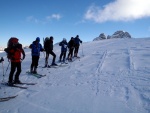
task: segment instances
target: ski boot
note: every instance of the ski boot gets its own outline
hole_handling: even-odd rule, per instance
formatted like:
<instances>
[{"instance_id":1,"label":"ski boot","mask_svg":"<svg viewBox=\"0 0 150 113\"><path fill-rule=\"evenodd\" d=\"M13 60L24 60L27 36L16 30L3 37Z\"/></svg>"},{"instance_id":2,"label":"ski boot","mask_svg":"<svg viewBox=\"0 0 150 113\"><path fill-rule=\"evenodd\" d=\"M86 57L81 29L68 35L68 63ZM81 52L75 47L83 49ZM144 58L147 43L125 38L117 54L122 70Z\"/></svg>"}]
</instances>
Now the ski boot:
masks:
<instances>
[{"instance_id":1,"label":"ski boot","mask_svg":"<svg viewBox=\"0 0 150 113\"><path fill-rule=\"evenodd\" d=\"M12 81L8 81L7 85L9 86L13 86L13 82Z\"/></svg>"},{"instance_id":2,"label":"ski boot","mask_svg":"<svg viewBox=\"0 0 150 113\"><path fill-rule=\"evenodd\" d=\"M21 84L23 83L19 80L14 80L13 84Z\"/></svg>"},{"instance_id":3,"label":"ski boot","mask_svg":"<svg viewBox=\"0 0 150 113\"><path fill-rule=\"evenodd\" d=\"M52 63L51 66L59 66L55 63Z\"/></svg>"},{"instance_id":4,"label":"ski boot","mask_svg":"<svg viewBox=\"0 0 150 113\"><path fill-rule=\"evenodd\" d=\"M34 68L33 74L37 74L37 68Z\"/></svg>"}]
</instances>

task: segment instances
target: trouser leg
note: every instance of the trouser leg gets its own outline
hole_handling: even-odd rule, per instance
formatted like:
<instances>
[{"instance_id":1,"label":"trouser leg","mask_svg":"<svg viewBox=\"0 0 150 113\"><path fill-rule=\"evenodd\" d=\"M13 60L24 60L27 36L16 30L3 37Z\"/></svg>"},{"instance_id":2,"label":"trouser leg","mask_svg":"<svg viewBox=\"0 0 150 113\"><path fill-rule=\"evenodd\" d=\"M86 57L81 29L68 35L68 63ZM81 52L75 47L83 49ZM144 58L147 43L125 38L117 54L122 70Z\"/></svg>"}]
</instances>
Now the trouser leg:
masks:
<instances>
[{"instance_id":1,"label":"trouser leg","mask_svg":"<svg viewBox=\"0 0 150 113\"><path fill-rule=\"evenodd\" d=\"M46 52L45 64L46 68L48 66L48 62L49 54L50 53Z\"/></svg>"},{"instance_id":2,"label":"trouser leg","mask_svg":"<svg viewBox=\"0 0 150 113\"><path fill-rule=\"evenodd\" d=\"M9 76L9 80L7 81L12 82L13 82L13 76L16 68L16 64L13 62L11 62L11 70Z\"/></svg>"},{"instance_id":3,"label":"trouser leg","mask_svg":"<svg viewBox=\"0 0 150 113\"><path fill-rule=\"evenodd\" d=\"M32 60L31 67L30 67L33 72L36 68L37 69L38 64L39 60L39 56L32 56Z\"/></svg>"},{"instance_id":4,"label":"trouser leg","mask_svg":"<svg viewBox=\"0 0 150 113\"><path fill-rule=\"evenodd\" d=\"M50 53L53 57L52 64L55 63L56 55L52 50Z\"/></svg>"},{"instance_id":5,"label":"trouser leg","mask_svg":"<svg viewBox=\"0 0 150 113\"><path fill-rule=\"evenodd\" d=\"M66 56L66 52L63 52L63 63L65 60Z\"/></svg>"},{"instance_id":6,"label":"trouser leg","mask_svg":"<svg viewBox=\"0 0 150 113\"><path fill-rule=\"evenodd\" d=\"M17 71L15 75L15 81L19 81L19 76L21 72L21 62L18 62L16 63Z\"/></svg>"},{"instance_id":7,"label":"trouser leg","mask_svg":"<svg viewBox=\"0 0 150 113\"><path fill-rule=\"evenodd\" d=\"M71 49L70 51L70 55L72 59L73 54L73 50L75 49Z\"/></svg>"},{"instance_id":8,"label":"trouser leg","mask_svg":"<svg viewBox=\"0 0 150 113\"><path fill-rule=\"evenodd\" d=\"M63 54L63 52L61 52L59 60L61 61Z\"/></svg>"}]
</instances>

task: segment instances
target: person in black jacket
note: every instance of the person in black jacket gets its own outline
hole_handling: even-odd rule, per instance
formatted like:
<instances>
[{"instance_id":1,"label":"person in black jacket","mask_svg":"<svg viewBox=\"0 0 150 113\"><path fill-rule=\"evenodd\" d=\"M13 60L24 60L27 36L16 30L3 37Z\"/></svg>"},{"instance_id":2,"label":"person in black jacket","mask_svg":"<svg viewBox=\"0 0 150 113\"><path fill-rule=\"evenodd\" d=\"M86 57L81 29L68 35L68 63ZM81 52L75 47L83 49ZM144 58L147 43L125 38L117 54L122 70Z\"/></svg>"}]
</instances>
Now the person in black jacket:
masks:
<instances>
[{"instance_id":1,"label":"person in black jacket","mask_svg":"<svg viewBox=\"0 0 150 113\"><path fill-rule=\"evenodd\" d=\"M82 42L79 37L79 35L77 35L74 39L75 44L74 57L78 57L78 52L80 44L81 42L82 44Z\"/></svg>"},{"instance_id":2,"label":"person in black jacket","mask_svg":"<svg viewBox=\"0 0 150 113\"><path fill-rule=\"evenodd\" d=\"M49 40L46 41L44 46L46 53L45 63L45 67L49 67L48 62L48 58L50 53L53 57L52 64L50 65L58 65L55 63L56 55L53 51L53 39L55 39L51 36Z\"/></svg>"},{"instance_id":3,"label":"person in black jacket","mask_svg":"<svg viewBox=\"0 0 150 113\"><path fill-rule=\"evenodd\" d=\"M62 62L61 59L62 61L62 57L63 57L63 61L65 63L66 56L67 48L68 44L66 39L64 37L63 39L59 44L60 47L61 45L61 52L59 62Z\"/></svg>"},{"instance_id":4,"label":"person in black jacket","mask_svg":"<svg viewBox=\"0 0 150 113\"><path fill-rule=\"evenodd\" d=\"M49 66L48 65L49 52L48 47L49 49L49 42L50 38L48 37L46 37L44 41L44 48L46 53L45 62L45 67Z\"/></svg>"},{"instance_id":5,"label":"person in black jacket","mask_svg":"<svg viewBox=\"0 0 150 113\"><path fill-rule=\"evenodd\" d=\"M75 44L74 39L72 36L69 42L68 41L68 45L69 51L68 56L67 60L68 58L68 61L72 61L73 52Z\"/></svg>"}]
</instances>

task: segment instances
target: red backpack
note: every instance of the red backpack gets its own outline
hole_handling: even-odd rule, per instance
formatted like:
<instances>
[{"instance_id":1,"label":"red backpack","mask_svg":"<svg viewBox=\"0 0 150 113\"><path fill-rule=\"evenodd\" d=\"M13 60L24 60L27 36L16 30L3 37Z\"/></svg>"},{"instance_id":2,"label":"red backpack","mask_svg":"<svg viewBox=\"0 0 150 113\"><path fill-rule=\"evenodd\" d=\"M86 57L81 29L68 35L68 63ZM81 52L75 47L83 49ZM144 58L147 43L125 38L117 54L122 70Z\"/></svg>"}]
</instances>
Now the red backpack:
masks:
<instances>
[{"instance_id":1,"label":"red backpack","mask_svg":"<svg viewBox=\"0 0 150 113\"><path fill-rule=\"evenodd\" d=\"M20 54L20 50L18 51L18 49L17 49L20 44L18 43L18 39L16 37L12 37L8 40L8 43L7 43L7 48L5 48L5 51L7 53L7 58L12 60L13 59L13 60L16 60L16 59L18 60L18 59L20 60L19 58L20 58L20 55L22 55ZM21 47L22 48L22 47ZM19 52L19 53L18 53Z\"/></svg>"},{"instance_id":2,"label":"red backpack","mask_svg":"<svg viewBox=\"0 0 150 113\"><path fill-rule=\"evenodd\" d=\"M10 48L16 45L17 43L18 45L18 39L16 37L12 37L8 40L7 47L8 48Z\"/></svg>"}]
</instances>

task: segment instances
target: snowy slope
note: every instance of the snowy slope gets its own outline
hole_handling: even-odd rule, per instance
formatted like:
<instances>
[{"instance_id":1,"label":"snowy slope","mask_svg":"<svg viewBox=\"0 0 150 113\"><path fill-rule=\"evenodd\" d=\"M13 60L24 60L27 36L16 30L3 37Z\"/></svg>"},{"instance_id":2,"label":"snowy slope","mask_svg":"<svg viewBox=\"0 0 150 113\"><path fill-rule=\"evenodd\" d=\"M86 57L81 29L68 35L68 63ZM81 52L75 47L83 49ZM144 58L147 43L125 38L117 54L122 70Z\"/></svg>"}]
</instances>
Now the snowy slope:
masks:
<instances>
[{"instance_id":1,"label":"snowy slope","mask_svg":"<svg viewBox=\"0 0 150 113\"><path fill-rule=\"evenodd\" d=\"M53 68L42 68L44 65L44 55L42 52L40 57L38 72L45 74L47 76L39 79L30 75L26 74L26 72L29 68L31 63L31 59L30 50L26 49L26 57L22 64L22 72L20 76L21 81L26 82L36 82L37 84L33 86L27 85L28 89L24 89L12 88L1 85L0 93L0 97L3 97L18 94L18 97L9 101L3 102L0 103L0 113L150 113L150 38L145 38L141 39L112 39L100 41L89 42L85 42L80 48L79 54L82 58L76 60L65 67ZM0 70L1 75L0 80L8 81L9 68L4 78L2 67ZM57 55L57 61L60 53L60 47L57 45L53 48ZM6 71L8 64L6 57L5 57L4 68L5 72ZM0 57L5 55L4 53L0 53ZM51 62L52 58L51 56L48 61Z\"/></svg>"}]
</instances>

